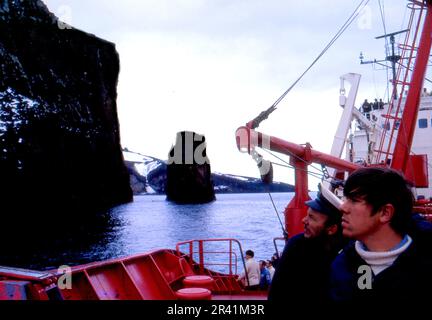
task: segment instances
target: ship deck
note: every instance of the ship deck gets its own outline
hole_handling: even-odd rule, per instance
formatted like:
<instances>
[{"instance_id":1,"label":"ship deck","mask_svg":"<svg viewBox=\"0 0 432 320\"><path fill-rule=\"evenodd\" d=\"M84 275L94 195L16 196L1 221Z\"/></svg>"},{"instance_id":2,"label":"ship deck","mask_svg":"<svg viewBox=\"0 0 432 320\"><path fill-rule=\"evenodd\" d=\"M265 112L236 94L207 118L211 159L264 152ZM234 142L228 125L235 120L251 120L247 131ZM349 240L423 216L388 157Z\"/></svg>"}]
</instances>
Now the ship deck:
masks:
<instances>
[{"instance_id":1,"label":"ship deck","mask_svg":"<svg viewBox=\"0 0 432 320\"><path fill-rule=\"evenodd\" d=\"M229 295L227 294L213 294L212 296L212 300L267 300L268 291L244 291L241 293Z\"/></svg>"}]
</instances>

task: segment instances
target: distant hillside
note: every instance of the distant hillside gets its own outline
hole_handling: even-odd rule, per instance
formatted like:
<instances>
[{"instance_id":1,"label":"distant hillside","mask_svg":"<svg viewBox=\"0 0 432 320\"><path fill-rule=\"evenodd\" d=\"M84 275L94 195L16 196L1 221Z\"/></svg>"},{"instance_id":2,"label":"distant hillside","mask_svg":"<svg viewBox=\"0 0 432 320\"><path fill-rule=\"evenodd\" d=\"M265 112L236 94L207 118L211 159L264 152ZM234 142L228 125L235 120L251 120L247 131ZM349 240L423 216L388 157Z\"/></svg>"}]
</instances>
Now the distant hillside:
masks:
<instances>
[{"instance_id":1,"label":"distant hillside","mask_svg":"<svg viewBox=\"0 0 432 320\"><path fill-rule=\"evenodd\" d=\"M129 151L130 150L124 149L123 154L130 175L131 187L135 194L165 194L166 175L167 167L165 161L152 157ZM293 192L294 188L292 185L279 182L275 182L269 185L264 184L261 179L220 173L212 173L212 177L215 193L246 193L275 192Z\"/></svg>"},{"instance_id":2,"label":"distant hillside","mask_svg":"<svg viewBox=\"0 0 432 320\"><path fill-rule=\"evenodd\" d=\"M215 190L215 192L220 193L240 193L245 192L249 193L260 192L294 192L294 186L284 183L278 182L274 182L269 185L265 184L258 178L254 178L234 175L217 173L213 173L212 178Z\"/></svg>"}]
</instances>

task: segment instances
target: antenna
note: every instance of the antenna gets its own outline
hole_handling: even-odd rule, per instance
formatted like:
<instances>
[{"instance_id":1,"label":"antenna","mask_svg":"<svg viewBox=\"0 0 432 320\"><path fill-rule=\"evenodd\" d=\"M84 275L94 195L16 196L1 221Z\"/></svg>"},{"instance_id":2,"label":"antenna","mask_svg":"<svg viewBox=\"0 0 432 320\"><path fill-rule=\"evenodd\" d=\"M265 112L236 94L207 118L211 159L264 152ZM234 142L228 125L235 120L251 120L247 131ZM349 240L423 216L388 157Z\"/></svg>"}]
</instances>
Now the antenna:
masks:
<instances>
[{"instance_id":1,"label":"antenna","mask_svg":"<svg viewBox=\"0 0 432 320\"><path fill-rule=\"evenodd\" d=\"M391 55L388 56L383 60L363 61L364 57L362 51L360 54L360 64L377 63L387 61L391 62L392 73L393 77L392 76L393 91L394 95L393 97L396 101L398 94L397 96L396 75L396 63L401 59L400 55L395 54L395 35L407 32L409 29L399 31L382 35L375 38L375 39L379 39L383 38L390 37L391 51Z\"/></svg>"},{"instance_id":2,"label":"antenna","mask_svg":"<svg viewBox=\"0 0 432 320\"><path fill-rule=\"evenodd\" d=\"M386 60L391 62L392 65L393 81L392 80L394 91L393 89L394 95L394 100L398 99L397 98L396 76L396 64L401 58L401 56L395 54L395 35L407 32L409 29L399 31L395 32L376 37L375 39L379 39L387 37L390 37L390 42L392 51L391 55L386 57Z\"/></svg>"}]
</instances>

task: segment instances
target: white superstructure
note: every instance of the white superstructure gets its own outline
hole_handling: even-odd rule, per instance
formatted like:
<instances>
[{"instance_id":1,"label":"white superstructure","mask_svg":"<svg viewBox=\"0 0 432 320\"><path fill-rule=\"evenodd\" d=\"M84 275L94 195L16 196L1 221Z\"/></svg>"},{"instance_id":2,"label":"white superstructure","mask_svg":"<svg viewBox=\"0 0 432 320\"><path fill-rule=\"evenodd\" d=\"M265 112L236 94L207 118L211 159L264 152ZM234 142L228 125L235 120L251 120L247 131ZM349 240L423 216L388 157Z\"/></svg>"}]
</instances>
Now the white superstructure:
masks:
<instances>
[{"instance_id":1,"label":"white superstructure","mask_svg":"<svg viewBox=\"0 0 432 320\"><path fill-rule=\"evenodd\" d=\"M351 133L347 139L346 158L353 162L370 164L373 163L380 163L384 162L386 154L382 153L379 158L376 150L381 146L381 141L382 133L385 132L385 136L383 145L387 147L389 141L394 120L393 118L401 115L390 114L391 116L386 126L386 117L389 105L385 104L382 109L376 109L366 113L355 110L360 113L362 118L352 122ZM431 169L430 161L432 161L432 96L425 91L422 95L420 105L412 147L412 154L419 155L426 154L428 161L427 167ZM432 174L428 174L429 188L416 188L417 195L429 199L432 195ZM393 153L395 137L393 137L392 143L388 152ZM394 135L397 135L399 129L397 123ZM405 102L403 97L401 105L401 113ZM398 105L396 101L393 105Z\"/></svg>"}]
</instances>

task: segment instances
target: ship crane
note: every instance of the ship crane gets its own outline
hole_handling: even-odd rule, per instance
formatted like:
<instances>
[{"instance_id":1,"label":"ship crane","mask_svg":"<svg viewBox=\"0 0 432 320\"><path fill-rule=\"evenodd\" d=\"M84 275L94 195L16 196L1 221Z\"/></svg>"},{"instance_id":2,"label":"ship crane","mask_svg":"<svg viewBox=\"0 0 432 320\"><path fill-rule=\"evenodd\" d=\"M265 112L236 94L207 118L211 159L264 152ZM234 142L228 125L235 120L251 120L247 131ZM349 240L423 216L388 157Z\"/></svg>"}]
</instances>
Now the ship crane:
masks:
<instances>
[{"instance_id":1,"label":"ship crane","mask_svg":"<svg viewBox=\"0 0 432 320\"><path fill-rule=\"evenodd\" d=\"M378 155L374 165L387 166L405 173L406 177L416 186L418 181L427 181L427 167L417 165L419 160L410 154L419 106L422 87L426 72L432 41L432 0L423 1L412 1L411 6L413 16L415 11L419 12L417 26L400 31L384 35L376 38L390 37L392 52L385 60L392 63L393 75L393 92L391 102L386 117L386 124L392 120L393 125L388 146L384 146L384 138L382 138L376 151ZM312 149L310 144L301 145L290 142L256 131L258 121L251 121L236 130L236 140L239 151L251 154L256 147L288 155L291 163L295 170L295 195L285 210L285 224L290 237L303 231L302 220L307 210L305 203L309 198L308 191L308 165L316 163L333 168L334 174L349 173L357 169L361 165L342 159L334 152L337 148L337 154L341 149L341 143L336 141L346 130L346 119L340 123L334 144L335 148L331 154L323 153ZM405 42L402 47L402 55L396 55L394 48L394 36L400 33L406 33ZM403 111L401 107L402 96L405 86L409 87ZM397 63L402 59L407 59L407 65L403 74L401 71L403 66ZM393 135L397 135L394 145L394 150L390 150ZM268 114L263 112L259 120L267 118ZM413 33L412 43L408 45L409 35ZM380 161L380 155L385 154L385 161ZM419 30L421 30L420 40L416 42ZM397 95L397 85L401 85L401 89ZM396 73L396 64L400 65ZM354 117L352 114L348 115L341 116ZM411 73L410 81L407 75ZM416 50L416 57L412 56ZM414 63L412 71L410 65Z\"/></svg>"}]
</instances>

